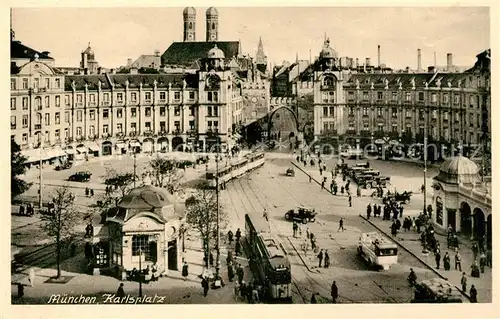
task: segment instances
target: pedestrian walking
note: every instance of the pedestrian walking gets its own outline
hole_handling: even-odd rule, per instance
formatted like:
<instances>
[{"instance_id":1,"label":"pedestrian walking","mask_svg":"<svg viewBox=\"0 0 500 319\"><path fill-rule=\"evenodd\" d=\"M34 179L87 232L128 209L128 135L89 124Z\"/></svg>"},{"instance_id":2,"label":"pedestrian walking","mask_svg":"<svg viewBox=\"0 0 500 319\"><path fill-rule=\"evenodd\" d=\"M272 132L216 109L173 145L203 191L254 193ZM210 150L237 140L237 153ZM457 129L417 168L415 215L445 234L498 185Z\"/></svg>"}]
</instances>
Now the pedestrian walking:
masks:
<instances>
[{"instance_id":1,"label":"pedestrian walking","mask_svg":"<svg viewBox=\"0 0 500 319\"><path fill-rule=\"evenodd\" d=\"M466 292L467 290L467 277L465 272L462 273L461 281L462 291Z\"/></svg>"},{"instance_id":2,"label":"pedestrian walking","mask_svg":"<svg viewBox=\"0 0 500 319\"><path fill-rule=\"evenodd\" d=\"M479 257L479 264L481 272L482 273L484 273L485 268L487 261L486 254L483 252L482 252Z\"/></svg>"},{"instance_id":3,"label":"pedestrian walking","mask_svg":"<svg viewBox=\"0 0 500 319\"><path fill-rule=\"evenodd\" d=\"M116 296L120 298L121 298L125 297L124 286L123 282L122 284L121 282L118 289L117 288Z\"/></svg>"},{"instance_id":4,"label":"pedestrian walking","mask_svg":"<svg viewBox=\"0 0 500 319\"><path fill-rule=\"evenodd\" d=\"M334 195L336 196L338 191L338 187L337 184L334 184L333 189Z\"/></svg>"},{"instance_id":5,"label":"pedestrian walking","mask_svg":"<svg viewBox=\"0 0 500 319\"><path fill-rule=\"evenodd\" d=\"M309 175L309 183L311 183L312 179L311 175Z\"/></svg>"},{"instance_id":6,"label":"pedestrian walking","mask_svg":"<svg viewBox=\"0 0 500 319\"><path fill-rule=\"evenodd\" d=\"M36 276L34 268L30 268L29 273L29 282L31 287L34 287L35 281Z\"/></svg>"},{"instance_id":7,"label":"pedestrian walking","mask_svg":"<svg viewBox=\"0 0 500 319\"><path fill-rule=\"evenodd\" d=\"M456 250L455 257L455 270L457 270L462 271L461 264L461 257L458 251L459 250Z\"/></svg>"},{"instance_id":8,"label":"pedestrian walking","mask_svg":"<svg viewBox=\"0 0 500 319\"><path fill-rule=\"evenodd\" d=\"M336 299L338 298L338 288L335 281L333 281L331 288L331 292L332 302L335 303L336 303Z\"/></svg>"},{"instance_id":9,"label":"pedestrian walking","mask_svg":"<svg viewBox=\"0 0 500 319\"><path fill-rule=\"evenodd\" d=\"M436 266L437 264L436 268L439 269L440 267L441 255L439 251L436 251L435 256Z\"/></svg>"},{"instance_id":10,"label":"pedestrian walking","mask_svg":"<svg viewBox=\"0 0 500 319\"><path fill-rule=\"evenodd\" d=\"M475 261L477 259L478 251L478 245L475 243L473 243L471 248L473 252L474 258Z\"/></svg>"},{"instance_id":11,"label":"pedestrian walking","mask_svg":"<svg viewBox=\"0 0 500 319\"><path fill-rule=\"evenodd\" d=\"M338 231L340 231L342 229L343 232L345 229L343 225L344 225L344 220L342 217L339 221L339 226Z\"/></svg>"},{"instance_id":12,"label":"pedestrian walking","mask_svg":"<svg viewBox=\"0 0 500 319\"><path fill-rule=\"evenodd\" d=\"M213 266L214 264L214 257L212 251L210 251L209 256L209 262L210 266Z\"/></svg>"},{"instance_id":13,"label":"pedestrian walking","mask_svg":"<svg viewBox=\"0 0 500 319\"><path fill-rule=\"evenodd\" d=\"M444 268L446 271L450 270L450 257L448 253L449 252L446 252L443 258L443 264Z\"/></svg>"},{"instance_id":14,"label":"pedestrian walking","mask_svg":"<svg viewBox=\"0 0 500 319\"><path fill-rule=\"evenodd\" d=\"M325 189L325 181L324 179L321 183L321 190Z\"/></svg>"},{"instance_id":15,"label":"pedestrian walking","mask_svg":"<svg viewBox=\"0 0 500 319\"><path fill-rule=\"evenodd\" d=\"M477 303L477 291L474 285L471 285L471 288L469 293L470 297L470 302L473 303Z\"/></svg>"},{"instance_id":16,"label":"pedestrian walking","mask_svg":"<svg viewBox=\"0 0 500 319\"><path fill-rule=\"evenodd\" d=\"M330 262L330 258L328 252L328 250L325 250L324 257L324 268L329 268Z\"/></svg>"},{"instance_id":17,"label":"pedestrian walking","mask_svg":"<svg viewBox=\"0 0 500 319\"><path fill-rule=\"evenodd\" d=\"M294 221L292 226L293 230L293 236L295 239L296 235L298 228L298 224Z\"/></svg>"},{"instance_id":18,"label":"pedestrian walking","mask_svg":"<svg viewBox=\"0 0 500 319\"><path fill-rule=\"evenodd\" d=\"M341 186L341 194L343 195L344 194L344 190L345 190L344 186Z\"/></svg>"},{"instance_id":19,"label":"pedestrian walking","mask_svg":"<svg viewBox=\"0 0 500 319\"><path fill-rule=\"evenodd\" d=\"M204 297L208 297L207 296L209 289L209 283L206 277L203 277L201 284L202 285Z\"/></svg>"},{"instance_id":20,"label":"pedestrian walking","mask_svg":"<svg viewBox=\"0 0 500 319\"><path fill-rule=\"evenodd\" d=\"M368 221L370 218L370 217L372 210L372 208L370 202L367 206L366 212L367 216Z\"/></svg>"},{"instance_id":21,"label":"pedestrian walking","mask_svg":"<svg viewBox=\"0 0 500 319\"><path fill-rule=\"evenodd\" d=\"M349 193L348 201L349 203L349 207L352 207L352 197Z\"/></svg>"},{"instance_id":22,"label":"pedestrian walking","mask_svg":"<svg viewBox=\"0 0 500 319\"><path fill-rule=\"evenodd\" d=\"M235 237L237 241L239 241L241 237L241 232L240 228L238 228L235 234Z\"/></svg>"},{"instance_id":23,"label":"pedestrian walking","mask_svg":"<svg viewBox=\"0 0 500 319\"><path fill-rule=\"evenodd\" d=\"M323 254L323 250L321 249L317 257L318 257L319 263L318 267L320 268L322 267L322 263L324 255Z\"/></svg>"},{"instance_id":24,"label":"pedestrian walking","mask_svg":"<svg viewBox=\"0 0 500 319\"><path fill-rule=\"evenodd\" d=\"M240 255L241 251L241 245L239 240L237 240L235 246L235 255L238 256Z\"/></svg>"},{"instance_id":25,"label":"pedestrian walking","mask_svg":"<svg viewBox=\"0 0 500 319\"><path fill-rule=\"evenodd\" d=\"M90 196L93 197L94 195L94 190L92 189L90 189Z\"/></svg>"},{"instance_id":26,"label":"pedestrian walking","mask_svg":"<svg viewBox=\"0 0 500 319\"><path fill-rule=\"evenodd\" d=\"M358 185L357 190L357 197L361 197L361 189Z\"/></svg>"},{"instance_id":27,"label":"pedestrian walking","mask_svg":"<svg viewBox=\"0 0 500 319\"><path fill-rule=\"evenodd\" d=\"M234 273L234 269L232 263L229 263L228 266L228 276L229 282L232 282L235 274Z\"/></svg>"},{"instance_id":28,"label":"pedestrian walking","mask_svg":"<svg viewBox=\"0 0 500 319\"><path fill-rule=\"evenodd\" d=\"M189 274L188 269L188 265L186 261L183 261L182 271L182 275L184 278L184 280L185 282Z\"/></svg>"},{"instance_id":29,"label":"pedestrian walking","mask_svg":"<svg viewBox=\"0 0 500 319\"><path fill-rule=\"evenodd\" d=\"M241 286L240 285L238 282L239 281L236 281L234 287L234 296L236 301L240 300L239 299Z\"/></svg>"},{"instance_id":30,"label":"pedestrian walking","mask_svg":"<svg viewBox=\"0 0 500 319\"><path fill-rule=\"evenodd\" d=\"M321 167L319 169L320 176L322 176L323 171Z\"/></svg>"},{"instance_id":31,"label":"pedestrian walking","mask_svg":"<svg viewBox=\"0 0 500 319\"><path fill-rule=\"evenodd\" d=\"M227 236L229 244L231 245L233 240L233 232L230 230L229 229Z\"/></svg>"},{"instance_id":32,"label":"pedestrian walking","mask_svg":"<svg viewBox=\"0 0 500 319\"><path fill-rule=\"evenodd\" d=\"M236 274L238 278L238 282L241 284L243 281L244 275L244 271L241 265L239 264L238 263L236 270Z\"/></svg>"}]
</instances>

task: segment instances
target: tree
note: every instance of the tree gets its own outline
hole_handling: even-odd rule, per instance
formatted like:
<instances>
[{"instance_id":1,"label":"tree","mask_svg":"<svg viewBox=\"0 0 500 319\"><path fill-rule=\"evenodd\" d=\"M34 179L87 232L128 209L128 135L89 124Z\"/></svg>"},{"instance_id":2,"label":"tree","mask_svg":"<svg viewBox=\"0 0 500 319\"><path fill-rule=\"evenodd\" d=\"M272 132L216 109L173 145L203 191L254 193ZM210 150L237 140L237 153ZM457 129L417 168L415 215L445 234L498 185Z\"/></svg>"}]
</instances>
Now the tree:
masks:
<instances>
[{"instance_id":1,"label":"tree","mask_svg":"<svg viewBox=\"0 0 500 319\"><path fill-rule=\"evenodd\" d=\"M183 176L183 171L179 167L179 163L173 159L163 158L158 156L149 162L149 172L152 179L156 186L161 187L166 187L169 192L173 193L178 190L180 186L180 182Z\"/></svg>"},{"instance_id":2,"label":"tree","mask_svg":"<svg viewBox=\"0 0 500 319\"><path fill-rule=\"evenodd\" d=\"M119 173L112 169L107 169L107 171L104 182L105 185L110 186L111 192L107 195L113 195L121 197L125 196L133 186L134 179L138 178L134 174L129 172L123 173Z\"/></svg>"},{"instance_id":3,"label":"tree","mask_svg":"<svg viewBox=\"0 0 500 319\"><path fill-rule=\"evenodd\" d=\"M74 204L75 195L66 186L61 188L56 189L51 197L51 204L53 208L46 214L41 215L42 224L42 228L47 234L49 236L54 238L56 246L57 278L61 277L60 261L61 263L61 251L66 239L70 239L75 232L74 228L81 219L80 213Z\"/></svg>"},{"instance_id":4,"label":"tree","mask_svg":"<svg viewBox=\"0 0 500 319\"><path fill-rule=\"evenodd\" d=\"M201 236L206 258L209 254L210 246L210 239L216 238L217 234L217 202L215 190L210 189L205 186L201 186L194 195L186 199L185 203L186 207L186 222L190 227L198 232ZM219 206L219 231L224 230L227 226L227 213ZM205 266L208 267L208 257L205 260Z\"/></svg>"},{"instance_id":5,"label":"tree","mask_svg":"<svg viewBox=\"0 0 500 319\"><path fill-rule=\"evenodd\" d=\"M25 174L26 168L24 165L27 159L25 156L21 155L20 146L11 138L11 200L15 198L16 196L25 192L31 187L32 183L29 183L19 178L19 176Z\"/></svg>"}]
</instances>

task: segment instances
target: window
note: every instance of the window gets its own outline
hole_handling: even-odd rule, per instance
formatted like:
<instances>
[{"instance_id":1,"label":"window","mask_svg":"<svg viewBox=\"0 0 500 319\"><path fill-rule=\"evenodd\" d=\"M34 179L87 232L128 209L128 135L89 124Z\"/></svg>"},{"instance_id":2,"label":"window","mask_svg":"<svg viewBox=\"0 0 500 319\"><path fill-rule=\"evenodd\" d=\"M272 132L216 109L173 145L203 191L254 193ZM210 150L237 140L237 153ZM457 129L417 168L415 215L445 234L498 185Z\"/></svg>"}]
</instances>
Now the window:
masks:
<instances>
[{"instance_id":1,"label":"window","mask_svg":"<svg viewBox=\"0 0 500 319\"><path fill-rule=\"evenodd\" d=\"M94 105L95 103L95 94L90 94L89 97L89 101L91 105Z\"/></svg>"},{"instance_id":2,"label":"window","mask_svg":"<svg viewBox=\"0 0 500 319\"><path fill-rule=\"evenodd\" d=\"M367 108L369 107L363 107L363 116L368 116L369 109Z\"/></svg>"},{"instance_id":3,"label":"window","mask_svg":"<svg viewBox=\"0 0 500 319\"><path fill-rule=\"evenodd\" d=\"M28 115L23 115L22 120L22 126L23 128L27 128L28 126Z\"/></svg>"},{"instance_id":4,"label":"window","mask_svg":"<svg viewBox=\"0 0 500 319\"><path fill-rule=\"evenodd\" d=\"M61 88L61 82L59 78L56 78L55 81L55 86L57 89Z\"/></svg>"},{"instance_id":5,"label":"window","mask_svg":"<svg viewBox=\"0 0 500 319\"><path fill-rule=\"evenodd\" d=\"M91 120L95 120L95 110L89 110L89 119Z\"/></svg>"},{"instance_id":6,"label":"window","mask_svg":"<svg viewBox=\"0 0 500 319\"><path fill-rule=\"evenodd\" d=\"M471 95L470 98L470 107L473 107L474 105L475 100L474 96Z\"/></svg>"},{"instance_id":7,"label":"window","mask_svg":"<svg viewBox=\"0 0 500 319\"><path fill-rule=\"evenodd\" d=\"M382 100L383 98L383 92L377 92L377 98L378 100Z\"/></svg>"},{"instance_id":8,"label":"window","mask_svg":"<svg viewBox=\"0 0 500 319\"><path fill-rule=\"evenodd\" d=\"M213 109L214 117L218 117L218 106L214 106Z\"/></svg>"},{"instance_id":9,"label":"window","mask_svg":"<svg viewBox=\"0 0 500 319\"><path fill-rule=\"evenodd\" d=\"M195 98L195 92L194 91L190 91L189 94L189 100L194 100Z\"/></svg>"},{"instance_id":10,"label":"window","mask_svg":"<svg viewBox=\"0 0 500 319\"><path fill-rule=\"evenodd\" d=\"M105 125L103 125L103 134L108 134L109 129L107 128L109 128L107 124Z\"/></svg>"},{"instance_id":11,"label":"window","mask_svg":"<svg viewBox=\"0 0 500 319\"><path fill-rule=\"evenodd\" d=\"M454 104L459 104L460 102L460 96L458 95L454 95Z\"/></svg>"},{"instance_id":12,"label":"window","mask_svg":"<svg viewBox=\"0 0 500 319\"><path fill-rule=\"evenodd\" d=\"M33 87L34 89L38 89L39 87L39 78L35 78L34 81Z\"/></svg>"},{"instance_id":13,"label":"window","mask_svg":"<svg viewBox=\"0 0 500 319\"><path fill-rule=\"evenodd\" d=\"M369 123L368 122L364 122L363 125L363 130L368 131L369 129Z\"/></svg>"},{"instance_id":14,"label":"window","mask_svg":"<svg viewBox=\"0 0 500 319\"><path fill-rule=\"evenodd\" d=\"M103 101L107 103L108 101L109 103L109 93L104 93L103 96Z\"/></svg>"},{"instance_id":15,"label":"window","mask_svg":"<svg viewBox=\"0 0 500 319\"><path fill-rule=\"evenodd\" d=\"M349 130L354 131L355 129L354 122L349 122Z\"/></svg>"},{"instance_id":16,"label":"window","mask_svg":"<svg viewBox=\"0 0 500 319\"><path fill-rule=\"evenodd\" d=\"M212 121L208 121L208 122L207 126L210 127L211 130L212 125Z\"/></svg>"},{"instance_id":17,"label":"window","mask_svg":"<svg viewBox=\"0 0 500 319\"><path fill-rule=\"evenodd\" d=\"M70 96L69 95L65 95L64 99L65 101L65 105L70 105Z\"/></svg>"},{"instance_id":18,"label":"window","mask_svg":"<svg viewBox=\"0 0 500 319\"><path fill-rule=\"evenodd\" d=\"M160 98L159 96L160 101L165 101L166 99L166 93L164 92L160 92Z\"/></svg>"},{"instance_id":19,"label":"window","mask_svg":"<svg viewBox=\"0 0 500 319\"><path fill-rule=\"evenodd\" d=\"M136 108L131 108L131 116L132 118L136 118L137 114L137 112Z\"/></svg>"},{"instance_id":20,"label":"window","mask_svg":"<svg viewBox=\"0 0 500 319\"><path fill-rule=\"evenodd\" d=\"M455 121L458 122L460 121L460 117L458 112L456 112L455 115Z\"/></svg>"},{"instance_id":21,"label":"window","mask_svg":"<svg viewBox=\"0 0 500 319\"><path fill-rule=\"evenodd\" d=\"M393 101L397 101L397 93L396 92L392 92L392 99Z\"/></svg>"},{"instance_id":22,"label":"window","mask_svg":"<svg viewBox=\"0 0 500 319\"><path fill-rule=\"evenodd\" d=\"M411 101L411 93L410 92L406 92L405 95L405 101Z\"/></svg>"},{"instance_id":23,"label":"window","mask_svg":"<svg viewBox=\"0 0 500 319\"><path fill-rule=\"evenodd\" d=\"M22 84L23 89L28 89L28 79L24 78L23 79L23 86Z\"/></svg>"},{"instance_id":24,"label":"window","mask_svg":"<svg viewBox=\"0 0 500 319\"><path fill-rule=\"evenodd\" d=\"M424 119L424 110L420 109L419 112L419 117L420 119Z\"/></svg>"},{"instance_id":25,"label":"window","mask_svg":"<svg viewBox=\"0 0 500 319\"><path fill-rule=\"evenodd\" d=\"M397 117L397 108L395 108L393 107L391 111L392 111L392 116L393 118Z\"/></svg>"},{"instance_id":26,"label":"window","mask_svg":"<svg viewBox=\"0 0 500 319\"><path fill-rule=\"evenodd\" d=\"M437 95L436 93L432 93L431 96L431 102L433 103L437 103Z\"/></svg>"},{"instance_id":27,"label":"window","mask_svg":"<svg viewBox=\"0 0 500 319\"><path fill-rule=\"evenodd\" d=\"M471 113L469 116L469 124L472 128L474 125L474 114Z\"/></svg>"},{"instance_id":28,"label":"window","mask_svg":"<svg viewBox=\"0 0 500 319\"><path fill-rule=\"evenodd\" d=\"M156 249L157 245L155 241L150 241L150 235L134 235L132 238L132 256L144 256L145 261L156 261ZM150 249L153 248L154 252Z\"/></svg>"},{"instance_id":29,"label":"window","mask_svg":"<svg viewBox=\"0 0 500 319\"><path fill-rule=\"evenodd\" d=\"M406 134L411 136L412 134L411 124L407 124L405 130L405 132Z\"/></svg>"},{"instance_id":30,"label":"window","mask_svg":"<svg viewBox=\"0 0 500 319\"><path fill-rule=\"evenodd\" d=\"M335 108L334 107L330 107L329 110L330 114L329 112L330 116L335 116Z\"/></svg>"},{"instance_id":31,"label":"window","mask_svg":"<svg viewBox=\"0 0 500 319\"><path fill-rule=\"evenodd\" d=\"M218 102L218 92L207 92L207 101L212 102Z\"/></svg>"},{"instance_id":32,"label":"window","mask_svg":"<svg viewBox=\"0 0 500 319\"><path fill-rule=\"evenodd\" d=\"M424 92L419 92L418 95L418 100L420 101L424 101Z\"/></svg>"},{"instance_id":33,"label":"window","mask_svg":"<svg viewBox=\"0 0 500 319\"><path fill-rule=\"evenodd\" d=\"M41 97L36 97L35 100L35 106L36 110L41 110L42 108L42 104Z\"/></svg>"},{"instance_id":34,"label":"window","mask_svg":"<svg viewBox=\"0 0 500 319\"><path fill-rule=\"evenodd\" d=\"M180 108L179 106L175 106L174 109L174 116L180 116Z\"/></svg>"},{"instance_id":35,"label":"window","mask_svg":"<svg viewBox=\"0 0 500 319\"><path fill-rule=\"evenodd\" d=\"M166 112L166 107L160 107L160 111L158 112L160 112L160 116L165 116Z\"/></svg>"},{"instance_id":36,"label":"window","mask_svg":"<svg viewBox=\"0 0 500 319\"><path fill-rule=\"evenodd\" d=\"M117 132L119 133L123 133L123 125L122 123L118 123L117 126Z\"/></svg>"},{"instance_id":37,"label":"window","mask_svg":"<svg viewBox=\"0 0 500 319\"><path fill-rule=\"evenodd\" d=\"M16 110L16 98L11 98L10 107L11 110Z\"/></svg>"},{"instance_id":38,"label":"window","mask_svg":"<svg viewBox=\"0 0 500 319\"><path fill-rule=\"evenodd\" d=\"M45 131L44 138L45 136L44 140L45 142L49 142L50 140L50 133L49 131Z\"/></svg>"},{"instance_id":39,"label":"window","mask_svg":"<svg viewBox=\"0 0 500 319\"><path fill-rule=\"evenodd\" d=\"M50 78L46 78L45 81L45 88L48 89L50 88Z\"/></svg>"},{"instance_id":40,"label":"window","mask_svg":"<svg viewBox=\"0 0 500 319\"><path fill-rule=\"evenodd\" d=\"M77 94L77 104L80 104L78 105L82 104L83 99L82 94Z\"/></svg>"},{"instance_id":41,"label":"window","mask_svg":"<svg viewBox=\"0 0 500 319\"><path fill-rule=\"evenodd\" d=\"M60 112L56 112L55 115L55 122L56 126L58 124L60 124Z\"/></svg>"},{"instance_id":42,"label":"window","mask_svg":"<svg viewBox=\"0 0 500 319\"><path fill-rule=\"evenodd\" d=\"M151 107L146 107L145 110L145 116L147 117L151 117Z\"/></svg>"},{"instance_id":43,"label":"window","mask_svg":"<svg viewBox=\"0 0 500 319\"><path fill-rule=\"evenodd\" d=\"M397 124L392 124L392 131L393 133L398 132Z\"/></svg>"},{"instance_id":44,"label":"window","mask_svg":"<svg viewBox=\"0 0 500 319\"><path fill-rule=\"evenodd\" d=\"M160 124L160 132L165 132L166 130L166 123L165 121L161 121Z\"/></svg>"},{"instance_id":45,"label":"window","mask_svg":"<svg viewBox=\"0 0 500 319\"><path fill-rule=\"evenodd\" d=\"M58 95L56 96L55 97L55 105L56 107L60 107L60 96Z\"/></svg>"},{"instance_id":46,"label":"window","mask_svg":"<svg viewBox=\"0 0 500 319\"><path fill-rule=\"evenodd\" d=\"M436 119L437 117L437 110L432 110L432 119Z\"/></svg>"},{"instance_id":47,"label":"window","mask_svg":"<svg viewBox=\"0 0 500 319\"><path fill-rule=\"evenodd\" d=\"M446 140L449 140L450 136L449 135L449 129L447 128L445 128L443 129L444 137Z\"/></svg>"},{"instance_id":48,"label":"window","mask_svg":"<svg viewBox=\"0 0 500 319\"><path fill-rule=\"evenodd\" d=\"M350 115L354 115L354 107L349 107L348 114Z\"/></svg>"},{"instance_id":49,"label":"window","mask_svg":"<svg viewBox=\"0 0 500 319\"><path fill-rule=\"evenodd\" d=\"M480 128L481 126L481 117L478 113L477 115L477 127Z\"/></svg>"},{"instance_id":50,"label":"window","mask_svg":"<svg viewBox=\"0 0 500 319\"><path fill-rule=\"evenodd\" d=\"M323 107L323 116L326 117L328 116L328 107Z\"/></svg>"},{"instance_id":51,"label":"window","mask_svg":"<svg viewBox=\"0 0 500 319\"><path fill-rule=\"evenodd\" d=\"M23 144L27 144L28 142L28 135L27 133L23 133L22 136L22 142Z\"/></svg>"},{"instance_id":52,"label":"window","mask_svg":"<svg viewBox=\"0 0 500 319\"><path fill-rule=\"evenodd\" d=\"M149 131L147 132L151 131L151 122L145 122L145 127L146 131Z\"/></svg>"},{"instance_id":53,"label":"window","mask_svg":"<svg viewBox=\"0 0 500 319\"><path fill-rule=\"evenodd\" d=\"M70 112L68 111L66 111L65 114L65 123L69 123L70 116Z\"/></svg>"},{"instance_id":54,"label":"window","mask_svg":"<svg viewBox=\"0 0 500 319\"><path fill-rule=\"evenodd\" d=\"M382 114L382 107L377 107L377 116L382 116L383 112Z\"/></svg>"},{"instance_id":55,"label":"window","mask_svg":"<svg viewBox=\"0 0 500 319\"><path fill-rule=\"evenodd\" d=\"M180 99L180 92L174 92L174 101L179 101Z\"/></svg>"},{"instance_id":56,"label":"window","mask_svg":"<svg viewBox=\"0 0 500 319\"><path fill-rule=\"evenodd\" d=\"M328 122L324 122L323 124L323 128L324 132L326 132L330 129L329 128Z\"/></svg>"},{"instance_id":57,"label":"window","mask_svg":"<svg viewBox=\"0 0 500 319\"><path fill-rule=\"evenodd\" d=\"M65 128L64 131L64 136L65 138L69 138L69 128Z\"/></svg>"},{"instance_id":58,"label":"window","mask_svg":"<svg viewBox=\"0 0 500 319\"><path fill-rule=\"evenodd\" d=\"M137 128L137 126L135 122L131 123L131 128L132 132L136 132Z\"/></svg>"},{"instance_id":59,"label":"window","mask_svg":"<svg viewBox=\"0 0 500 319\"><path fill-rule=\"evenodd\" d=\"M122 101L123 103L123 93L117 93L117 101L121 103Z\"/></svg>"},{"instance_id":60,"label":"window","mask_svg":"<svg viewBox=\"0 0 500 319\"><path fill-rule=\"evenodd\" d=\"M11 129L16 129L16 118L15 116L11 116Z\"/></svg>"},{"instance_id":61,"label":"window","mask_svg":"<svg viewBox=\"0 0 500 319\"><path fill-rule=\"evenodd\" d=\"M146 102L150 102L151 100L151 92L145 92L145 98Z\"/></svg>"},{"instance_id":62,"label":"window","mask_svg":"<svg viewBox=\"0 0 500 319\"><path fill-rule=\"evenodd\" d=\"M407 109L406 112L406 118L411 118L412 116L412 111Z\"/></svg>"},{"instance_id":63,"label":"window","mask_svg":"<svg viewBox=\"0 0 500 319\"><path fill-rule=\"evenodd\" d=\"M443 102L445 103L449 103L449 98L448 94L444 94L443 97Z\"/></svg>"},{"instance_id":64,"label":"window","mask_svg":"<svg viewBox=\"0 0 500 319\"><path fill-rule=\"evenodd\" d=\"M207 116L210 117L212 116L212 106L207 106Z\"/></svg>"},{"instance_id":65,"label":"window","mask_svg":"<svg viewBox=\"0 0 500 319\"><path fill-rule=\"evenodd\" d=\"M180 121L174 121L174 126L176 131L180 131Z\"/></svg>"},{"instance_id":66,"label":"window","mask_svg":"<svg viewBox=\"0 0 500 319\"><path fill-rule=\"evenodd\" d=\"M120 107L118 110L117 108L117 118L122 118L123 116L123 111Z\"/></svg>"},{"instance_id":67,"label":"window","mask_svg":"<svg viewBox=\"0 0 500 319\"><path fill-rule=\"evenodd\" d=\"M81 127L77 127L76 130L76 134L77 136L81 136L82 134L82 128Z\"/></svg>"},{"instance_id":68,"label":"window","mask_svg":"<svg viewBox=\"0 0 500 319\"><path fill-rule=\"evenodd\" d=\"M213 124L214 122L214 128L217 129L218 129L218 121L214 121Z\"/></svg>"},{"instance_id":69,"label":"window","mask_svg":"<svg viewBox=\"0 0 500 319\"><path fill-rule=\"evenodd\" d=\"M28 110L28 103L29 101L27 97L23 97L22 102L22 106L23 110Z\"/></svg>"},{"instance_id":70,"label":"window","mask_svg":"<svg viewBox=\"0 0 500 319\"><path fill-rule=\"evenodd\" d=\"M51 97L47 96L45 98L45 107L48 108L50 107L50 98Z\"/></svg>"},{"instance_id":71,"label":"window","mask_svg":"<svg viewBox=\"0 0 500 319\"><path fill-rule=\"evenodd\" d=\"M45 124L46 126L50 125L50 113L45 113Z\"/></svg>"},{"instance_id":72,"label":"window","mask_svg":"<svg viewBox=\"0 0 500 319\"><path fill-rule=\"evenodd\" d=\"M136 92L132 92L131 95L131 100L132 102L136 102L137 100L137 94Z\"/></svg>"},{"instance_id":73,"label":"window","mask_svg":"<svg viewBox=\"0 0 500 319\"><path fill-rule=\"evenodd\" d=\"M103 113L103 119L108 119L109 117L109 109L103 109L102 115Z\"/></svg>"},{"instance_id":74,"label":"window","mask_svg":"<svg viewBox=\"0 0 500 319\"><path fill-rule=\"evenodd\" d=\"M89 136L92 136L92 138L95 134L95 127L94 125L90 125L89 130Z\"/></svg>"},{"instance_id":75,"label":"window","mask_svg":"<svg viewBox=\"0 0 500 319\"><path fill-rule=\"evenodd\" d=\"M190 106L189 108L190 112L190 116L195 116L195 107L194 106Z\"/></svg>"},{"instance_id":76,"label":"window","mask_svg":"<svg viewBox=\"0 0 500 319\"><path fill-rule=\"evenodd\" d=\"M16 90L16 79L11 79L11 90Z\"/></svg>"},{"instance_id":77,"label":"window","mask_svg":"<svg viewBox=\"0 0 500 319\"><path fill-rule=\"evenodd\" d=\"M190 130L195 130L195 122L194 120L190 120L189 122L189 126Z\"/></svg>"},{"instance_id":78,"label":"window","mask_svg":"<svg viewBox=\"0 0 500 319\"><path fill-rule=\"evenodd\" d=\"M82 122L82 110L78 110L77 113L77 122Z\"/></svg>"},{"instance_id":79,"label":"window","mask_svg":"<svg viewBox=\"0 0 500 319\"><path fill-rule=\"evenodd\" d=\"M384 130L383 131L384 124L382 123L378 123L377 125L377 129L379 132L383 132Z\"/></svg>"},{"instance_id":80,"label":"window","mask_svg":"<svg viewBox=\"0 0 500 319\"><path fill-rule=\"evenodd\" d=\"M448 121L449 119L449 112L447 111L446 110L443 114L443 120Z\"/></svg>"},{"instance_id":81,"label":"window","mask_svg":"<svg viewBox=\"0 0 500 319\"><path fill-rule=\"evenodd\" d=\"M368 92L363 92L363 100L368 100Z\"/></svg>"}]
</instances>

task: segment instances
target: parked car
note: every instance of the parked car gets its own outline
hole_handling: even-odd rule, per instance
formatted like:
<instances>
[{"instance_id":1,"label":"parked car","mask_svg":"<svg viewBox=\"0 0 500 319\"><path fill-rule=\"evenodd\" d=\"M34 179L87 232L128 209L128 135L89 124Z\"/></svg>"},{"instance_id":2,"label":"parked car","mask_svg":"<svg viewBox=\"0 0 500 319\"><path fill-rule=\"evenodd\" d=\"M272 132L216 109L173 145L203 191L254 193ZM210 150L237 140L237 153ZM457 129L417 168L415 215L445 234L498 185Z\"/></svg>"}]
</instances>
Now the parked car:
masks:
<instances>
[{"instance_id":1,"label":"parked car","mask_svg":"<svg viewBox=\"0 0 500 319\"><path fill-rule=\"evenodd\" d=\"M71 175L68 179L68 181L84 182L88 182L90 179L92 175L90 172L86 171L81 171Z\"/></svg>"},{"instance_id":2,"label":"parked car","mask_svg":"<svg viewBox=\"0 0 500 319\"><path fill-rule=\"evenodd\" d=\"M309 222L314 222L317 214L314 209L310 209L302 207L298 207L298 208L294 210L294 209L289 210L285 215L285 219L289 221L299 221L305 224Z\"/></svg>"},{"instance_id":3,"label":"parked car","mask_svg":"<svg viewBox=\"0 0 500 319\"><path fill-rule=\"evenodd\" d=\"M61 164L56 166L55 169L57 171L68 169L72 167L73 163L71 161L67 161L62 163Z\"/></svg>"}]
</instances>

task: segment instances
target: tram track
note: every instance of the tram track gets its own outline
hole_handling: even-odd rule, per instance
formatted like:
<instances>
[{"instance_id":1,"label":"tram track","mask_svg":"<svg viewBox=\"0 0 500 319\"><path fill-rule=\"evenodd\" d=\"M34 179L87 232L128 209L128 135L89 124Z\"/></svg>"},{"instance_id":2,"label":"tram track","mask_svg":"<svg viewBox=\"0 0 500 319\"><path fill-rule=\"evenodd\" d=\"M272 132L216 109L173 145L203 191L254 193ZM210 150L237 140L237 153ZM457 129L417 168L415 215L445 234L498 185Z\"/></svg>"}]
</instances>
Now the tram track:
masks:
<instances>
[{"instance_id":1,"label":"tram track","mask_svg":"<svg viewBox=\"0 0 500 319\"><path fill-rule=\"evenodd\" d=\"M399 302L394 298L385 290L383 286L375 281L373 281L376 287L382 291L385 295L380 295L367 288L360 287L357 283L344 279L339 279L339 281L342 281L360 289L367 292L383 302L394 303ZM251 186L248 178L238 181L243 192L250 202L251 202L247 192L245 192L241 181L246 181L247 186L245 187L253 193L253 197L259 202L262 207L266 207L268 204L264 204L255 191L254 187ZM320 287L329 294L329 287L326 287L309 273L305 272L305 275L309 283L314 283L314 286L318 286ZM274 178L274 181L281 185L280 189L284 189L287 193L291 200L294 200L300 204L301 204L295 195L289 191L279 180L279 178ZM393 282L398 279L396 275L392 276L386 276L385 281ZM340 297L347 300L351 302L366 302L365 300L361 301L355 300L346 296L341 295ZM319 274L320 277L325 278L326 276L322 274ZM272 186L275 188L276 187L275 182ZM266 199L267 201L267 196L262 193ZM259 188L257 192L262 192ZM272 182L268 179L265 179L269 182ZM399 280L400 283L400 277Z\"/></svg>"}]
</instances>

